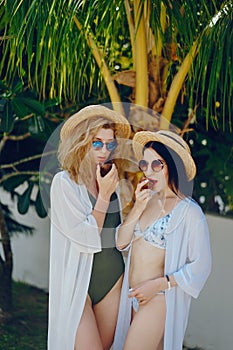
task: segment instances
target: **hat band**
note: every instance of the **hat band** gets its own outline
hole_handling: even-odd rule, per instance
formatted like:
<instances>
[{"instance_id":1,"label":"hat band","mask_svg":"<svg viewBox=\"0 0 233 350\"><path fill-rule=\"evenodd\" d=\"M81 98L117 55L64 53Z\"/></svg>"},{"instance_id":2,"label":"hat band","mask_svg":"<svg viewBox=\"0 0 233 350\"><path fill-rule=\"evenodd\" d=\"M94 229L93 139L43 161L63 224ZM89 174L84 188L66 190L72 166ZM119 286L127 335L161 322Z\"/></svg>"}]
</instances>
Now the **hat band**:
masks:
<instances>
[{"instance_id":1,"label":"hat band","mask_svg":"<svg viewBox=\"0 0 233 350\"><path fill-rule=\"evenodd\" d=\"M171 136L160 132L159 134L167 137L178 143L181 147L182 146L183 149L186 150L187 150L182 143L181 143L177 140Z\"/></svg>"}]
</instances>

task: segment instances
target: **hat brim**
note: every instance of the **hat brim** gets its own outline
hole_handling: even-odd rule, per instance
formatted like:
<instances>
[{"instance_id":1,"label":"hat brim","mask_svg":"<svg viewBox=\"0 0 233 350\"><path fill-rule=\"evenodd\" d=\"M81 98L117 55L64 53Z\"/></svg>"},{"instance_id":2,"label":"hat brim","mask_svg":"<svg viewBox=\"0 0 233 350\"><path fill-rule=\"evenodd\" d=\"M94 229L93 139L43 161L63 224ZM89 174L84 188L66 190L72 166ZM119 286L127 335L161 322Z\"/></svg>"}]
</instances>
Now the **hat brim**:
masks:
<instances>
[{"instance_id":1,"label":"hat brim","mask_svg":"<svg viewBox=\"0 0 233 350\"><path fill-rule=\"evenodd\" d=\"M135 155L138 160L142 158L144 146L151 141L155 141L159 142L173 150L181 159L184 165L188 181L191 181L195 177L196 173L196 166L194 161L190 153L190 150L186 142L177 134L173 132L166 130L162 130L155 132L145 131L141 131L136 133L133 138L133 148Z\"/></svg>"},{"instance_id":2,"label":"hat brim","mask_svg":"<svg viewBox=\"0 0 233 350\"><path fill-rule=\"evenodd\" d=\"M62 127L60 136L62 140L67 137L71 131L84 121L92 118L101 117L111 122L116 124L117 137L124 138L129 138L131 131L131 127L127 119L119 113L106 107L102 105L90 105L85 107L67 119L63 127Z\"/></svg>"}]
</instances>

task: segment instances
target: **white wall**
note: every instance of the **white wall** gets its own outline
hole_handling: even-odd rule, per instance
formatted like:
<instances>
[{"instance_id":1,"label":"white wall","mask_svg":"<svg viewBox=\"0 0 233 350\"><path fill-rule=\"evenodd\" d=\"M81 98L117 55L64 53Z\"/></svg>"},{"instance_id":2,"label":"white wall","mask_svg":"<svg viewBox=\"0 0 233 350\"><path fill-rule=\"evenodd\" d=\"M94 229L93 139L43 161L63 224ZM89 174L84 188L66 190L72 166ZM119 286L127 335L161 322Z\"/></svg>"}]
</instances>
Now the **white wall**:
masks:
<instances>
[{"instance_id":1,"label":"white wall","mask_svg":"<svg viewBox=\"0 0 233 350\"><path fill-rule=\"evenodd\" d=\"M18 212L16 203L11 201L8 193L1 190L0 194L1 196L1 202L8 205L13 214L15 220L24 224L35 228L35 232L32 236L21 233L14 235L11 240L13 256L13 279L17 281L22 281L45 290L48 290L49 267L49 227L50 223L48 217L44 219L39 218L34 209L30 208L28 213L24 215L20 215ZM2 253L2 248L0 244L0 250Z\"/></svg>"},{"instance_id":2,"label":"white wall","mask_svg":"<svg viewBox=\"0 0 233 350\"><path fill-rule=\"evenodd\" d=\"M217 216L207 215L207 220L209 225L213 259L213 265L212 272L208 280L206 285L197 300L193 300L191 307L190 317L185 339L187 345L191 347L198 346L206 350L233 350L233 220Z\"/></svg>"},{"instance_id":3,"label":"white wall","mask_svg":"<svg viewBox=\"0 0 233 350\"><path fill-rule=\"evenodd\" d=\"M193 300L191 308L190 317L185 339L185 344L190 347L199 347L208 350L233 350L233 246L233 220L217 216L207 215L207 220L209 225L213 259L213 267L212 272L202 292L197 300ZM31 210L28 215L20 215L15 212L15 217L20 221L38 228L33 237L27 237L20 235L12 239L12 245L14 257L14 262L13 279L20 280L44 289L48 290L49 258L49 219L39 219L35 213Z\"/></svg>"},{"instance_id":4,"label":"white wall","mask_svg":"<svg viewBox=\"0 0 233 350\"><path fill-rule=\"evenodd\" d=\"M13 269L13 279L16 280L23 281L31 285L36 286L47 291L48 289L49 267L49 219L40 219L33 211L29 211L29 214L27 215L26 224L37 228L34 235L25 237L25 235L21 234L17 236L12 238L12 246L14 266ZM22 223L22 217L21 220Z\"/></svg>"}]
</instances>

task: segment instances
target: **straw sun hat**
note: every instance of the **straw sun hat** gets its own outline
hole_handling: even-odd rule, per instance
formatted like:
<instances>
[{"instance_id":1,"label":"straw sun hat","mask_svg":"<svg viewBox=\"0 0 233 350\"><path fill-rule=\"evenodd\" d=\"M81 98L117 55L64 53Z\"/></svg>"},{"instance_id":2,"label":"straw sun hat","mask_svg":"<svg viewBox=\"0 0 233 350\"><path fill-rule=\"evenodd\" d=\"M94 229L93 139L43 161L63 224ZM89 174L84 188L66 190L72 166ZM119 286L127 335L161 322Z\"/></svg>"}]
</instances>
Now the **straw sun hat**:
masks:
<instances>
[{"instance_id":1,"label":"straw sun hat","mask_svg":"<svg viewBox=\"0 0 233 350\"><path fill-rule=\"evenodd\" d=\"M151 141L155 141L159 142L172 149L181 159L184 165L187 177L189 181L195 177L196 171L196 166L194 161L191 155L190 149L187 143L179 135L174 132L166 130L160 130L156 132L146 131L142 131L138 132L134 135L133 142L133 148L137 159L141 159L142 156L143 148L147 143Z\"/></svg>"},{"instance_id":2,"label":"straw sun hat","mask_svg":"<svg viewBox=\"0 0 233 350\"><path fill-rule=\"evenodd\" d=\"M119 138L129 138L131 132L131 128L129 123L125 117L121 115L117 112L106 107L102 105L90 105L85 107L67 119L63 126L61 130L60 137L62 141L69 136L78 125L84 121L89 119L98 117L102 117L108 120L112 123L116 123L116 136Z\"/></svg>"}]
</instances>

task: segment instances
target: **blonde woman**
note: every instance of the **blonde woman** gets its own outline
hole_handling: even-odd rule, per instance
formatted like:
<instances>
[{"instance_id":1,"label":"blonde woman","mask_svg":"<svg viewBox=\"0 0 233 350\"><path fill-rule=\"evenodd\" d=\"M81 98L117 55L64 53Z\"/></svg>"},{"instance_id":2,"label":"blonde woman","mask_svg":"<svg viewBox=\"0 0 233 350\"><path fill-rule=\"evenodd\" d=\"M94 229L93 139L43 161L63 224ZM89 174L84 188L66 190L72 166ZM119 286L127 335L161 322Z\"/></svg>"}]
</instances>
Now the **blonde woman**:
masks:
<instances>
[{"instance_id":1,"label":"blonde woman","mask_svg":"<svg viewBox=\"0 0 233 350\"><path fill-rule=\"evenodd\" d=\"M101 350L110 348L113 340L117 317L124 265L122 256L115 246L115 229L121 221L121 210L117 192L119 181L118 171L114 163L110 171L105 176L101 176L101 165L114 156L118 146L124 139L129 137L131 131L130 126L126 119L117 113L103 106L94 105L86 107L69 118L64 124L61 130L58 156L62 170L54 176L51 188L51 230L49 308L48 350L86 350L90 349Z\"/></svg>"},{"instance_id":2,"label":"blonde woman","mask_svg":"<svg viewBox=\"0 0 233 350\"><path fill-rule=\"evenodd\" d=\"M144 172L145 178L137 187L135 193L136 200L134 206L124 222L118 229L117 244L120 250L129 249L122 291L118 323L114 343L114 350L182 350L183 341L188 319L191 297L197 298L205 283L211 271L211 254L208 228L204 214L198 204L191 199L192 181L196 173L196 167L188 145L181 137L172 131L162 130L156 132L144 131L136 133L133 139L133 146L140 170Z\"/></svg>"}]
</instances>

